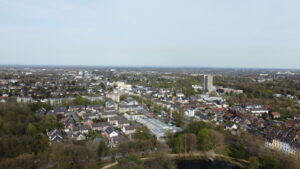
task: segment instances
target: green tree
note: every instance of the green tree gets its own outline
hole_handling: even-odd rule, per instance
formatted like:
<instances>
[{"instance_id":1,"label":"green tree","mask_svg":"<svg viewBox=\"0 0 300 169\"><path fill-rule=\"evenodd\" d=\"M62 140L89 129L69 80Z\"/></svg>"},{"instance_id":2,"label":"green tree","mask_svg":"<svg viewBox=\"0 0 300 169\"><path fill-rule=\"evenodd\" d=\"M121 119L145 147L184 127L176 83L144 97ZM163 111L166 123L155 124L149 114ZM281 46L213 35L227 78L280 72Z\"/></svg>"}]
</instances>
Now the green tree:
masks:
<instances>
[{"instance_id":1,"label":"green tree","mask_svg":"<svg viewBox=\"0 0 300 169\"><path fill-rule=\"evenodd\" d=\"M38 134L37 128L31 123L30 122L27 126L26 131L27 134L34 136Z\"/></svg>"},{"instance_id":2,"label":"green tree","mask_svg":"<svg viewBox=\"0 0 300 169\"><path fill-rule=\"evenodd\" d=\"M144 167L144 165L142 161L140 160L139 159L137 156L131 155L127 157L122 159L119 161L119 165L115 168L120 169L143 169Z\"/></svg>"},{"instance_id":3,"label":"green tree","mask_svg":"<svg viewBox=\"0 0 300 169\"><path fill-rule=\"evenodd\" d=\"M249 155L249 153L246 148L247 148L245 144L246 143L235 143L234 145L230 145L229 150L230 150L229 154L231 157L243 159L248 159Z\"/></svg>"},{"instance_id":4,"label":"green tree","mask_svg":"<svg viewBox=\"0 0 300 169\"><path fill-rule=\"evenodd\" d=\"M175 152L178 153L185 153L186 151L186 142L185 135L183 134L181 134L177 136L175 140Z\"/></svg>"},{"instance_id":5,"label":"green tree","mask_svg":"<svg viewBox=\"0 0 300 169\"><path fill-rule=\"evenodd\" d=\"M106 89L106 85L104 83L100 83L100 87L104 90Z\"/></svg>"},{"instance_id":6,"label":"green tree","mask_svg":"<svg viewBox=\"0 0 300 169\"><path fill-rule=\"evenodd\" d=\"M197 143L197 136L195 134L191 133L187 133L186 135L185 133L185 138L187 146L186 145L187 151L188 152L190 152L196 149Z\"/></svg>"},{"instance_id":7,"label":"green tree","mask_svg":"<svg viewBox=\"0 0 300 169\"><path fill-rule=\"evenodd\" d=\"M175 142L175 152L180 153L185 153L193 151L196 147L197 143L197 139L196 135L191 133L186 133L188 134L180 134L176 137Z\"/></svg>"},{"instance_id":8,"label":"green tree","mask_svg":"<svg viewBox=\"0 0 300 169\"><path fill-rule=\"evenodd\" d=\"M199 133L199 129L200 130L204 128L210 128L210 125L207 123L200 121L192 121L188 126L186 130L187 133L193 133L197 135Z\"/></svg>"},{"instance_id":9,"label":"green tree","mask_svg":"<svg viewBox=\"0 0 300 169\"><path fill-rule=\"evenodd\" d=\"M105 105L105 101L101 100L94 100L96 101L92 101L91 104L96 105L106 106Z\"/></svg>"},{"instance_id":10,"label":"green tree","mask_svg":"<svg viewBox=\"0 0 300 169\"><path fill-rule=\"evenodd\" d=\"M78 96L73 100L73 104L76 105L87 105L91 102L89 100L80 96Z\"/></svg>"},{"instance_id":11,"label":"green tree","mask_svg":"<svg viewBox=\"0 0 300 169\"><path fill-rule=\"evenodd\" d=\"M138 128L136 132L135 137L140 140L155 140L155 138L147 127L142 127Z\"/></svg>"},{"instance_id":12,"label":"green tree","mask_svg":"<svg viewBox=\"0 0 300 169\"><path fill-rule=\"evenodd\" d=\"M172 130L167 130L166 135L166 143L168 146L173 148L175 143L175 139L174 134L170 131Z\"/></svg>"},{"instance_id":13,"label":"green tree","mask_svg":"<svg viewBox=\"0 0 300 169\"><path fill-rule=\"evenodd\" d=\"M120 101L123 101L127 99L128 97L128 95L121 95L120 97Z\"/></svg>"},{"instance_id":14,"label":"green tree","mask_svg":"<svg viewBox=\"0 0 300 169\"><path fill-rule=\"evenodd\" d=\"M142 128L138 128L135 135L136 140L135 144L137 145L133 148L140 151L144 151L151 150L155 147L157 143L156 138L150 131L147 127L140 127Z\"/></svg>"},{"instance_id":15,"label":"green tree","mask_svg":"<svg viewBox=\"0 0 300 169\"><path fill-rule=\"evenodd\" d=\"M274 156L272 156L266 155L268 156L264 156L262 159L262 168L265 169L279 169L281 168L280 161L279 159Z\"/></svg>"},{"instance_id":16,"label":"green tree","mask_svg":"<svg viewBox=\"0 0 300 169\"><path fill-rule=\"evenodd\" d=\"M31 111L27 105L17 104L12 102L10 103L0 104L0 151L0 163L12 164L14 162L14 166L6 168L26 168L26 165L22 166L23 159L29 157L25 154L37 154L45 150L49 145L47 136L44 135L42 129L44 125L40 117L35 117L34 113ZM11 160L5 160L9 158ZM20 163L17 162L20 161Z\"/></svg>"},{"instance_id":17,"label":"green tree","mask_svg":"<svg viewBox=\"0 0 300 169\"><path fill-rule=\"evenodd\" d=\"M153 108L154 113L158 114L161 113L161 107L159 105L155 104Z\"/></svg>"},{"instance_id":18,"label":"green tree","mask_svg":"<svg viewBox=\"0 0 300 169\"><path fill-rule=\"evenodd\" d=\"M34 112L35 112L40 109L43 108L45 108L47 110L51 110L53 107L49 104L41 102L36 102L38 103L33 103L29 104L30 109Z\"/></svg>"},{"instance_id":19,"label":"green tree","mask_svg":"<svg viewBox=\"0 0 300 169\"><path fill-rule=\"evenodd\" d=\"M81 168L83 169L96 168L97 164L97 149L94 144L90 143L87 143L83 145L77 144L76 144L55 143L51 145L51 153L52 151L50 162L55 166L52 168L63 169L67 168L70 169L76 169Z\"/></svg>"},{"instance_id":20,"label":"green tree","mask_svg":"<svg viewBox=\"0 0 300 169\"><path fill-rule=\"evenodd\" d=\"M42 126L43 130L47 130L45 129L49 130L54 128L58 126L58 121L55 115L50 114L46 114L48 115L43 116L42 123L43 125Z\"/></svg>"},{"instance_id":21,"label":"green tree","mask_svg":"<svg viewBox=\"0 0 300 169\"><path fill-rule=\"evenodd\" d=\"M212 147L212 139L210 135L209 134L209 130L204 128L205 129L201 129L198 134L198 147L201 151L202 150L206 151L211 149Z\"/></svg>"},{"instance_id":22,"label":"green tree","mask_svg":"<svg viewBox=\"0 0 300 169\"><path fill-rule=\"evenodd\" d=\"M103 156L107 155L109 149L108 148L105 142L104 141L100 141L98 147L98 156L101 157L105 157Z\"/></svg>"},{"instance_id":23,"label":"green tree","mask_svg":"<svg viewBox=\"0 0 300 169\"><path fill-rule=\"evenodd\" d=\"M19 168L25 169L29 169L36 168L35 163L35 159L34 155L30 154L23 154L15 158L9 159L5 159L0 162L0 168L5 169L21 169Z\"/></svg>"},{"instance_id":24,"label":"green tree","mask_svg":"<svg viewBox=\"0 0 300 169\"><path fill-rule=\"evenodd\" d=\"M177 125L181 127L183 127L184 122L183 119L184 121L184 116L183 112L177 111L176 110L173 114L174 120L175 120Z\"/></svg>"},{"instance_id":25,"label":"green tree","mask_svg":"<svg viewBox=\"0 0 300 169\"><path fill-rule=\"evenodd\" d=\"M249 163L249 167L247 168L252 169L259 169L260 165L260 162L258 158L253 156L248 159Z\"/></svg>"}]
</instances>

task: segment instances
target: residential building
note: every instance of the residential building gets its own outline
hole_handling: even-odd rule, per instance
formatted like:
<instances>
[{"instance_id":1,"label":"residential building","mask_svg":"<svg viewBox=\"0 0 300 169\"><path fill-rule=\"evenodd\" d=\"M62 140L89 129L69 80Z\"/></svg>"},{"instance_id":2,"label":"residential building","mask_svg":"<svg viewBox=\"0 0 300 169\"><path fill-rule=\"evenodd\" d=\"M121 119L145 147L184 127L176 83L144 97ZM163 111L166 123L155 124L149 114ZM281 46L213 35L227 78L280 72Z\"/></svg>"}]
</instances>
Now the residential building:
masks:
<instances>
[{"instance_id":1,"label":"residential building","mask_svg":"<svg viewBox=\"0 0 300 169\"><path fill-rule=\"evenodd\" d=\"M211 75L204 75L204 88L205 92L210 93L213 91L213 76Z\"/></svg>"}]
</instances>

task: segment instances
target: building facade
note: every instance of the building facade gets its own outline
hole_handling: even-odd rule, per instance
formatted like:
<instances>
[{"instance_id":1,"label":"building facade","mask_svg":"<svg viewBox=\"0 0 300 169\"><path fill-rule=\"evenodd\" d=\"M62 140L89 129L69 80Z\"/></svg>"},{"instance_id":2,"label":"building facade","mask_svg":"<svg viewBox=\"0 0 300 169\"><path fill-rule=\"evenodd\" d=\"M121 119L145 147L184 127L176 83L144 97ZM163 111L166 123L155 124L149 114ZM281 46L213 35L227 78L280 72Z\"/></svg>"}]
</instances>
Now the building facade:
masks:
<instances>
[{"instance_id":1,"label":"building facade","mask_svg":"<svg viewBox=\"0 0 300 169\"><path fill-rule=\"evenodd\" d=\"M204 88L205 92L208 92L209 93L213 91L213 76L211 75L204 75Z\"/></svg>"}]
</instances>

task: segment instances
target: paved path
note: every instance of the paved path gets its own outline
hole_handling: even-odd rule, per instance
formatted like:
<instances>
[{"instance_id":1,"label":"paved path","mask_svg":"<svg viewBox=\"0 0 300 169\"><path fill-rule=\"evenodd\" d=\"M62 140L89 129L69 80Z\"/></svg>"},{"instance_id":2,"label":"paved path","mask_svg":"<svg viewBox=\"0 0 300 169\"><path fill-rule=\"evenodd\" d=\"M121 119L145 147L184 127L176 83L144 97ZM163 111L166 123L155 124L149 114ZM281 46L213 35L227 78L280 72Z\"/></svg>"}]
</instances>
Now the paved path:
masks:
<instances>
[{"instance_id":1,"label":"paved path","mask_svg":"<svg viewBox=\"0 0 300 169\"><path fill-rule=\"evenodd\" d=\"M237 159L222 155L223 154L216 154L212 151L208 152L195 152L191 153L177 154L167 154L168 158L173 159L189 159L193 158L200 159L207 158L212 160L216 158L229 158L232 160L232 164L233 164L242 168L245 168L243 164L242 163L246 164L250 163L248 161L240 159ZM102 169L108 169L117 165L118 165L118 162L113 162L115 163L111 163L101 168ZM154 157L149 156L149 157L140 158L140 160L145 161L153 159Z\"/></svg>"},{"instance_id":2,"label":"paved path","mask_svg":"<svg viewBox=\"0 0 300 169\"><path fill-rule=\"evenodd\" d=\"M102 169L108 169L116 166L117 164L118 166L118 162L114 162L114 163L109 164L101 168Z\"/></svg>"}]
</instances>

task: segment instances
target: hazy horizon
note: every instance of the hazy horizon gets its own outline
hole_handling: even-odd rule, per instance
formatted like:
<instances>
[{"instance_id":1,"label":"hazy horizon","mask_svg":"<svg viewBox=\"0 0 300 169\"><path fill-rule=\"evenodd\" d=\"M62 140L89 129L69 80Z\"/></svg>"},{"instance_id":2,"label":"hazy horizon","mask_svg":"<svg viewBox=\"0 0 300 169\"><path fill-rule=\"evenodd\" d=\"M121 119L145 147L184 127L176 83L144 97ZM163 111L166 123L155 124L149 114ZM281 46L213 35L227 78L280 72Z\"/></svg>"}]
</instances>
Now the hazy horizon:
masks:
<instances>
[{"instance_id":1,"label":"hazy horizon","mask_svg":"<svg viewBox=\"0 0 300 169\"><path fill-rule=\"evenodd\" d=\"M80 0L76 1L64 0L42 1L34 0L20 1L0 0L0 65L37 65L70 66L97 66L120 67L185 67L208 68L256 68L279 69L299 69L300 57L300 12L298 8L300 2L295 0L288 0L284 1L274 0L258 1L260 0L246 1L230 0L226 1L190 0L184 1L172 0L148 0L144 1L132 0L98 1L86 1Z\"/></svg>"},{"instance_id":2,"label":"hazy horizon","mask_svg":"<svg viewBox=\"0 0 300 169\"><path fill-rule=\"evenodd\" d=\"M66 65L60 64L62 65L56 64L0 64L0 68L3 67L22 67L26 68L26 67L30 68L31 67L33 68L38 67L45 68L49 67L54 68L58 67L75 68L113 68L120 68L139 69L148 69L146 68L153 69L151 68L157 69L155 68L160 69L160 68L165 69L217 69L215 70L222 69L227 69L248 70L288 70L300 71L300 68L290 68L270 67L269 68L263 67L218 67L198 66L166 66L146 65L118 65L120 66L112 65Z\"/></svg>"}]
</instances>

